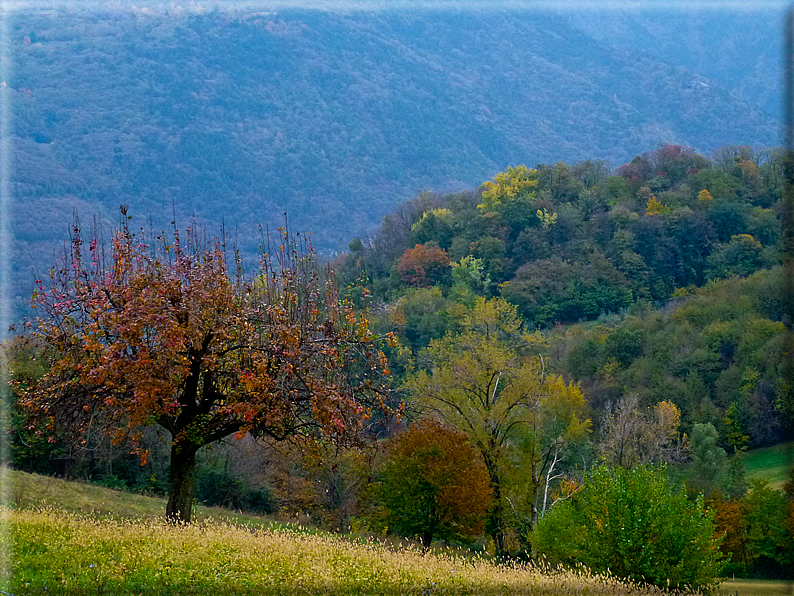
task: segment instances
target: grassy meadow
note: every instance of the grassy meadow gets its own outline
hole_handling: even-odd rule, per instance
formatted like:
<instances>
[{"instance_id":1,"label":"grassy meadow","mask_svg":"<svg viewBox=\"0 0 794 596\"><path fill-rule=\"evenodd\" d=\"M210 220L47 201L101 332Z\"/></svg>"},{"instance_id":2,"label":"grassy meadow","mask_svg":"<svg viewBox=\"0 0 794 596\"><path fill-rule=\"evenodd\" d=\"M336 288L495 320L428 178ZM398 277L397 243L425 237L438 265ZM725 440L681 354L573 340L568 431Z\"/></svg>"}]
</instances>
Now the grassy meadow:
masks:
<instances>
[{"instance_id":1,"label":"grassy meadow","mask_svg":"<svg viewBox=\"0 0 794 596\"><path fill-rule=\"evenodd\" d=\"M378 594L504 594L561 595L661 594L659 589L634 586L612 578L576 571L551 570L521 565L498 566L483 556L461 556L460 552L440 549L425 555L412 544L386 544L362 538L342 537L271 519L198 506L195 524L175 527L164 522L165 500L42 476L6 470L4 490L9 504L0 509L4 528L2 548L10 550L11 576L0 578L0 589L16 596L39 594ZM722 583L718 594L738 596L791 594L789 584L738 579Z\"/></svg>"},{"instance_id":2,"label":"grassy meadow","mask_svg":"<svg viewBox=\"0 0 794 596\"><path fill-rule=\"evenodd\" d=\"M2 513L9 532L12 559L11 578L5 578L6 590L16 596L28 594L388 594L526 594L541 595L576 594L659 594L658 590L635 587L607 577L573 572L548 572L528 566L497 566L481 557L463 558L450 551L425 555L414 547L394 548L375 542L356 542L328 534L308 534L286 529L262 529L211 520L185 526L171 526L158 519L125 520L73 514L47 508L18 510L5 508Z\"/></svg>"},{"instance_id":3,"label":"grassy meadow","mask_svg":"<svg viewBox=\"0 0 794 596\"><path fill-rule=\"evenodd\" d=\"M412 544L386 544L359 538L342 537L264 518L199 506L194 524L175 527L164 522L165 500L8 470L5 477L8 506L0 508L5 529L2 548L10 550L11 574L0 581L3 590L16 596L39 594L407 594L533 594L544 595L581 594L660 594L659 589L635 587L612 578L576 571L546 570L522 565L498 566L481 556L467 556L444 548L425 555Z\"/></svg>"},{"instance_id":4,"label":"grassy meadow","mask_svg":"<svg viewBox=\"0 0 794 596\"><path fill-rule=\"evenodd\" d=\"M748 480L767 480L771 488L782 490L794 462L794 442L789 442L753 450L747 452L745 462Z\"/></svg>"},{"instance_id":5,"label":"grassy meadow","mask_svg":"<svg viewBox=\"0 0 794 596\"><path fill-rule=\"evenodd\" d=\"M52 477L7 470L6 474L8 505L15 509L36 508L52 508L71 513L92 515L100 518L109 516L133 519L164 518L167 504L166 498L146 496L84 483L69 481ZM284 523L269 518L248 514L244 514L217 507L207 507L198 504L194 509L194 519L199 522L210 518L215 520L267 528L284 526Z\"/></svg>"}]
</instances>

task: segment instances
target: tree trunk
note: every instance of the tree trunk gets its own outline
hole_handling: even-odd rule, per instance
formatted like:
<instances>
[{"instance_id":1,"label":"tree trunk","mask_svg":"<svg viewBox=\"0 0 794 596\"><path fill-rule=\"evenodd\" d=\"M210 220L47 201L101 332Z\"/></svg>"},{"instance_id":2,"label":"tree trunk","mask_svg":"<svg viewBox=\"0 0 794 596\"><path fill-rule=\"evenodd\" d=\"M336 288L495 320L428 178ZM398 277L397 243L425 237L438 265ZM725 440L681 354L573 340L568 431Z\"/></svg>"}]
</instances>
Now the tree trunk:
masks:
<instances>
[{"instance_id":1,"label":"tree trunk","mask_svg":"<svg viewBox=\"0 0 794 596\"><path fill-rule=\"evenodd\" d=\"M494 542L496 556L500 558L506 556L505 537L505 531L504 508L501 499L501 493L500 488L498 485L493 488L493 497L494 499L491 511L489 512L490 532Z\"/></svg>"},{"instance_id":2,"label":"tree trunk","mask_svg":"<svg viewBox=\"0 0 794 596\"><path fill-rule=\"evenodd\" d=\"M486 458L486 467L489 473L490 484L492 492L492 505L487 517L486 529L493 539L495 548L495 553L497 557L502 557L506 555L505 542L505 519L504 510L501 493L501 483L496 465L490 460Z\"/></svg>"},{"instance_id":3,"label":"tree trunk","mask_svg":"<svg viewBox=\"0 0 794 596\"><path fill-rule=\"evenodd\" d=\"M172 446L170 468L170 488L166 516L169 521L189 523L191 520L194 489L195 457L197 449L192 445L187 445L173 441Z\"/></svg>"},{"instance_id":4,"label":"tree trunk","mask_svg":"<svg viewBox=\"0 0 794 596\"><path fill-rule=\"evenodd\" d=\"M536 488L536 494L533 500L531 508L530 526L529 530L533 534L537 526L538 520L538 508L537 503L539 492Z\"/></svg>"}]
</instances>

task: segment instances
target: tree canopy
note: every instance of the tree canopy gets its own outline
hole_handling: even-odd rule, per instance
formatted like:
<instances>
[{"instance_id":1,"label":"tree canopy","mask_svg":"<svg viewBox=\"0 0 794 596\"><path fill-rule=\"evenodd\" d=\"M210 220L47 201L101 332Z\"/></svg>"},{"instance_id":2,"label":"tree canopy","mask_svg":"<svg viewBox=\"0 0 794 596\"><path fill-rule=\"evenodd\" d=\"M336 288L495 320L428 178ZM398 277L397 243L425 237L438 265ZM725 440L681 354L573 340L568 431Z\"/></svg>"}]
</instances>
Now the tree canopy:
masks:
<instances>
[{"instance_id":1,"label":"tree canopy","mask_svg":"<svg viewBox=\"0 0 794 596\"><path fill-rule=\"evenodd\" d=\"M480 457L468 441L467 435L435 420L429 419L413 425L393 439L390 445L388 458L383 468L380 500L386 508L386 521L390 531L404 535L421 537L423 547L428 548L434 538L468 540L476 537L483 531L483 521L490 504L490 489L488 475Z\"/></svg>"},{"instance_id":2,"label":"tree canopy","mask_svg":"<svg viewBox=\"0 0 794 596\"><path fill-rule=\"evenodd\" d=\"M482 457L489 475L493 500L487 527L495 542L497 553L505 553L504 535L506 527L504 486L507 463L507 450L521 439L525 444L526 462L531 470L530 494L524 496L530 504L532 524L536 519L541 487L568 444L587 434L589 428L584 397L576 384L567 384L558 376L546 374L540 359L531 355L532 336L520 332L521 322L514 307L501 299L479 300L463 322L463 331L431 342L424 355L427 359L427 370L421 370L406 381L406 387L420 407L433 412L453 427L466 434Z\"/></svg>"},{"instance_id":3,"label":"tree canopy","mask_svg":"<svg viewBox=\"0 0 794 596\"><path fill-rule=\"evenodd\" d=\"M40 313L33 333L48 346L49 371L30 387L18 379L22 403L38 422L38 432L48 435L65 426L84 436L97 426L119 440L126 434L138 435L142 427L158 424L171 434L170 493L167 516L190 521L196 450L235 432L239 438L247 433L279 441L319 431L337 440L361 430L375 411L388 412L388 372L379 339L369 330L367 317L338 296L332 278L321 282L310 246L283 233L280 245L264 256L256 276L245 278L239 261L230 272L222 242L208 239L196 228L168 236L132 232L124 207L122 226L113 236L110 256L107 260L97 237L85 242L79 224L74 225L70 249L46 281L40 281L32 302Z\"/></svg>"}]
</instances>

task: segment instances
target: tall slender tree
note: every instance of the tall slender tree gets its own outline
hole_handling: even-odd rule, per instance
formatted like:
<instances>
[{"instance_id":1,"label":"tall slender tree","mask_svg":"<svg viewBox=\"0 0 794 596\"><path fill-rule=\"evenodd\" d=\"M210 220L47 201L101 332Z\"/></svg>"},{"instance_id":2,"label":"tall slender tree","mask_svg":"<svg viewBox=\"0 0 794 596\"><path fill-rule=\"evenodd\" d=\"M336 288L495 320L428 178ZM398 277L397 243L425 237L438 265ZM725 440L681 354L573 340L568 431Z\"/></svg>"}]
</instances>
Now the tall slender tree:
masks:
<instances>
[{"instance_id":1,"label":"tall slender tree","mask_svg":"<svg viewBox=\"0 0 794 596\"><path fill-rule=\"evenodd\" d=\"M529 353L530 337L521 332L521 322L514 307L502 299L479 300L463 324L464 331L432 342L423 355L428 359L427 367L407 380L406 387L421 406L441 417L446 423L467 435L482 457L490 479L492 503L486 528L494 540L497 555L506 554L505 535L507 520L505 506L505 484L508 464L507 451L521 443L522 459L531 477L524 498L530 508L529 531L534 528L546 487L557 471L565 448L589 432L590 422L586 417L586 403L578 385L567 384L559 377L545 373L539 358Z\"/></svg>"}]
</instances>

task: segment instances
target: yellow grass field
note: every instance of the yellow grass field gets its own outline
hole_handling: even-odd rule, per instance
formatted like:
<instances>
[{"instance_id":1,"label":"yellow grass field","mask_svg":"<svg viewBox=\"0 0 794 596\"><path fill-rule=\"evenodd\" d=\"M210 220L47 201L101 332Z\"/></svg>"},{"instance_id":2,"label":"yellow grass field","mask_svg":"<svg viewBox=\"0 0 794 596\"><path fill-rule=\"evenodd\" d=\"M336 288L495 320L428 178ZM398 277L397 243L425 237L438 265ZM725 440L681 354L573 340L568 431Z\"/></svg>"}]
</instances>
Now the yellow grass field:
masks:
<instances>
[{"instance_id":1,"label":"yellow grass field","mask_svg":"<svg viewBox=\"0 0 794 596\"><path fill-rule=\"evenodd\" d=\"M497 566L486 558L440 548L427 555L408 542L386 544L362 538L342 537L270 518L240 514L218 508L197 507L195 524L175 527L164 522L165 500L76 482L3 469L6 507L0 507L5 532L1 547L10 550L11 574L0 579L0 589L16 596L39 594L279 594L440 594L639 595L664 593L656 588L641 588L605 576L516 565L509 567ZM720 594L783 594L780 582L748 582L723 583Z\"/></svg>"},{"instance_id":2,"label":"yellow grass field","mask_svg":"<svg viewBox=\"0 0 794 596\"><path fill-rule=\"evenodd\" d=\"M725 580L720 584L718 595L721 596L785 596L794 595L794 582L788 582L765 580L738 579L736 580Z\"/></svg>"},{"instance_id":3,"label":"yellow grass field","mask_svg":"<svg viewBox=\"0 0 794 596\"><path fill-rule=\"evenodd\" d=\"M450 551L425 555L414 547L395 548L369 541L356 542L329 534L306 534L299 531L260 529L209 520L185 526L172 526L160 520L126 520L76 515L52 509L1 509L7 532L5 548L11 548L11 577L1 578L5 590L17 596L39 594L368 594L398 595L461 594L589 595L660 594L660 590L629 585L609 577L569 571L551 571L520 565L498 566L480 557L463 558Z\"/></svg>"}]
</instances>

